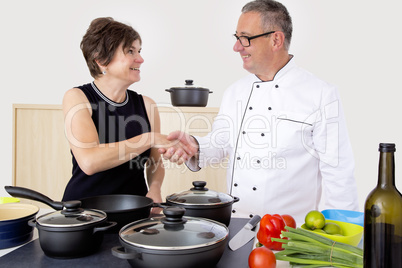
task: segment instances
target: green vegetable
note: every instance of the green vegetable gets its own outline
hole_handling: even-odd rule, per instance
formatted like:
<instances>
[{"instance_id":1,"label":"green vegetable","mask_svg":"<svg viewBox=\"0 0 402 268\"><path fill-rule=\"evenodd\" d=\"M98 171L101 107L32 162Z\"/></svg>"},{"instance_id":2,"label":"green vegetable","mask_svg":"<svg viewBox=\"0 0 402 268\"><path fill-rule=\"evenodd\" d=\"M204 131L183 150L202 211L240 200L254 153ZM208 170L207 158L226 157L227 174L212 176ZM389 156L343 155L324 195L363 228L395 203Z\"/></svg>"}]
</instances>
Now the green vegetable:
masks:
<instances>
[{"instance_id":1,"label":"green vegetable","mask_svg":"<svg viewBox=\"0 0 402 268\"><path fill-rule=\"evenodd\" d=\"M289 231L282 231L281 237L289 239L272 238L273 241L282 243L284 250L276 253L275 255L277 260L289 261L293 267L313 268L314 267L326 267L331 266L343 268L363 268L363 250L359 248L346 244L334 241L330 239L308 231L301 228L294 228L287 226L284 228Z\"/></svg>"}]
</instances>

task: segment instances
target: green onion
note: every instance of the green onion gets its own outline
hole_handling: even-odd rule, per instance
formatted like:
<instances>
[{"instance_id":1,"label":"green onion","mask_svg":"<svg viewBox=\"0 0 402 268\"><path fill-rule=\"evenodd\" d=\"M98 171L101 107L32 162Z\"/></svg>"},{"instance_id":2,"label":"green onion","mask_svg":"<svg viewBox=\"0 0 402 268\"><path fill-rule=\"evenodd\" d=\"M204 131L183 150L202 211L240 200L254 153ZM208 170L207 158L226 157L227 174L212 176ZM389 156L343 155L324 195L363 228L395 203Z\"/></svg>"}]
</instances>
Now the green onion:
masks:
<instances>
[{"instance_id":1,"label":"green onion","mask_svg":"<svg viewBox=\"0 0 402 268\"><path fill-rule=\"evenodd\" d=\"M308 231L301 228L293 228L286 226L287 231L282 231L282 239L278 238L271 238L272 241L281 242L284 249L285 250L275 253L277 260L289 261L294 267L312 268L315 267L325 267L330 266L344 268L358 268L363 267L363 250L359 248L346 244L337 242L317 234Z\"/></svg>"}]
</instances>

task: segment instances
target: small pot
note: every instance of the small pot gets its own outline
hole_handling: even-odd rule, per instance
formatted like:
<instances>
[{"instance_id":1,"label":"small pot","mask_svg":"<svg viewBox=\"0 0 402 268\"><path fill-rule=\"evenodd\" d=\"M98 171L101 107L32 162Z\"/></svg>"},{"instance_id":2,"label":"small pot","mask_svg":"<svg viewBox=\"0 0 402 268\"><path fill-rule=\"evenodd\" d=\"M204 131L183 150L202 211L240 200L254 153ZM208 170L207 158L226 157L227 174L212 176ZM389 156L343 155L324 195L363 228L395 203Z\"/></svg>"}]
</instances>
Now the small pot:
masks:
<instances>
[{"instance_id":1,"label":"small pot","mask_svg":"<svg viewBox=\"0 0 402 268\"><path fill-rule=\"evenodd\" d=\"M38 217L36 220L33 219L28 222L29 225L38 229L40 245L46 255L53 258L74 258L81 257L92 254L98 250L103 240L104 232L117 224L114 222L107 222L107 216L105 212L91 209L85 210L79 207L81 201L69 201L64 203L66 209L49 213Z\"/></svg>"},{"instance_id":2,"label":"small pot","mask_svg":"<svg viewBox=\"0 0 402 268\"><path fill-rule=\"evenodd\" d=\"M240 199L227 194L214 191L207 189L205 181L193 181L193 186L190 190L170 195L166 197L166 204L172 206L178 206L186 209L185 214L186 216L201 217L211 219L222 223L228 226L231 220L232 204Z\"/></svg>"},{"instance_id":3,"label":"small pot","mask_svg":"<svg viewBox=\"0 0 402 268\"><path fill-rule=\"evenodd\" d=\"M28 225L28 221L33 220L40 209L38 207L30 204L16 203L6 203L4 204L0 204L0 249L15 247L25 243L31 240L33 236L33 228Z\"/></svg>"},{"instance_id":4,"label":"small pot","mask_svg":"<svg viewBox=\"0 0 402 268\"><path fill-rule=\"evenodd\" d=\"M215 267L219 261L226 247L229 233L228 227L218 222L206 219L191 217L183 217L185 209L178 207L168 207L164 209L165 218L162 216L134 222L123 227L119 233L119 239L122 247L119 246L112 248L112 254L117 257L123 259L127 259L131 267L156 268L164 268L172 267L173 263L175 268L203 267Z\"/></svg>"},{"instance_id":5,"label":"small pot","mask_svg":"<svg viewBox=\"0 0 402 268\"><path fill-rule=\"evenodd\" d=\"M185 87L174 87L165 90L170 93L171 101L173 106L189 106L204 107L207 105L209 94L213 92L206 88L200 87L193 85L193 80L185 80Z\"/></svg>"}]
</instances>

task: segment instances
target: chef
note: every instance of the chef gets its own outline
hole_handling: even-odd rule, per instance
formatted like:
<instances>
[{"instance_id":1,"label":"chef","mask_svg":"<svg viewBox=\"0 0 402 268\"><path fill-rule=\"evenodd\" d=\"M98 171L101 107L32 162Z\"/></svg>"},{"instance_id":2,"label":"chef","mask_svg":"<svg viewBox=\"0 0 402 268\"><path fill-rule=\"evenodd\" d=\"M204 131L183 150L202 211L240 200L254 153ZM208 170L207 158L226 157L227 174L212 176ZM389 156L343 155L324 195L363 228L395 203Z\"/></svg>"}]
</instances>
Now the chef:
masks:
<instances>
[{"instance_id":1,"label":"chef","mask_svg":"<svg viewBox=\"0 0 402 268\"><path fill-rule=\"evenodd\" d=\"M266 214L290 214L301 224L304 220L305 215L311 210L335 208L339 209L358 210L356 183L354 177L354 160L340 98L336 88L297 66L294 56L288 53L292 34L292 21L287 9L279 2L268 0L256 0L245 5L239 18L235 38L234 51L239 53L243 61L243 66L250 74L231 85L225 92L218 116L214 121L212 131L205 137L194 137L179 131L172 132L167 139L177 139L187 144L191 149L184 152L180 150L160 150L165 159L180 163L191 157L186 163L191 170L195 171L217 161L228 160L227 181L229 194L239 197L240 201L233 204L232 217L251 217L256 214L262 216Z\"/></svg>"}]
</instances>

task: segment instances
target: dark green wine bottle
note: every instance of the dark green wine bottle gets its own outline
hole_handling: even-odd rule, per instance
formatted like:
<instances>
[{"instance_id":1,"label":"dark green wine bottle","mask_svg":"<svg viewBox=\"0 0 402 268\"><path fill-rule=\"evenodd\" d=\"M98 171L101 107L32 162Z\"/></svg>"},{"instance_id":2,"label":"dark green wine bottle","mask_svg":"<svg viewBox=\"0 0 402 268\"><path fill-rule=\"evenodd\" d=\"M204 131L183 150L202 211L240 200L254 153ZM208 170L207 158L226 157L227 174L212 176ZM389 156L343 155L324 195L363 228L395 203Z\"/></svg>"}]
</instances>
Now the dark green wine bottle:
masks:
<instances>
[{"instance_id":1,"label":"dark green wine bottle","mask_svg":"<svg viewBox=\"0 0 402 268\"><path fill-rule=\"evenodd\" d=\"M387 143L380 143L379 148L380 154L378 176L378 184L368 195L365 203L364 218L364 268L402 268L402 198L401 194L397 189L395 183L395 165L394 160L395 144Z\"/></svg>"}]
</instances>

